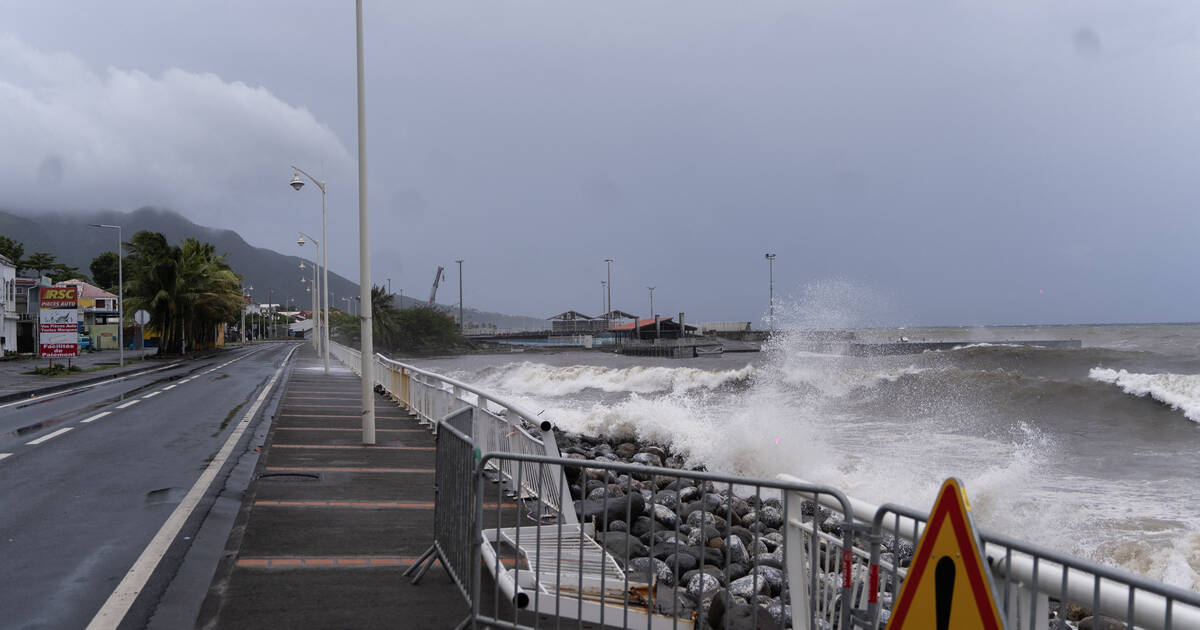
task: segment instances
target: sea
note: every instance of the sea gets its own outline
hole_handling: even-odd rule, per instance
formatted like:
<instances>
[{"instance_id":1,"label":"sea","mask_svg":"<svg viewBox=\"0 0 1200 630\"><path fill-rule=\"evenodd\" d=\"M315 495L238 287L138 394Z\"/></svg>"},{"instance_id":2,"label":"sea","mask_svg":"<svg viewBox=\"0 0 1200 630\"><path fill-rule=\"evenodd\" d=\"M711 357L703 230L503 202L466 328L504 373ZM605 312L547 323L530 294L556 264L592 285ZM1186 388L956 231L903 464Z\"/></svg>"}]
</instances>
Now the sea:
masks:
<instances>
[{"instance_id":1,"label":"sea","mask_svg":"<svg viewBox=\"0 0 1200 630\"><path fill-rule=\"evenodd\" d=\"M965 484L977 526L1112 565L1184 588L1200 590L1200 324L878 329L853 330L859 341L929 340L962 342L953 349L887 357L854 357L807 352L803 333L781 331L761 352L692 359L629 357L598 351L524 352L418 360L415 364L486 388L551 420L561 431L661 443L708 469L766 478L782 473L838 487L851 496L874 503L893 502L928 511L943 480L953 475ZM1012 345L1011 340L1081 339L1082 348L1043 348Z\"/></svg>"}]
</instances>

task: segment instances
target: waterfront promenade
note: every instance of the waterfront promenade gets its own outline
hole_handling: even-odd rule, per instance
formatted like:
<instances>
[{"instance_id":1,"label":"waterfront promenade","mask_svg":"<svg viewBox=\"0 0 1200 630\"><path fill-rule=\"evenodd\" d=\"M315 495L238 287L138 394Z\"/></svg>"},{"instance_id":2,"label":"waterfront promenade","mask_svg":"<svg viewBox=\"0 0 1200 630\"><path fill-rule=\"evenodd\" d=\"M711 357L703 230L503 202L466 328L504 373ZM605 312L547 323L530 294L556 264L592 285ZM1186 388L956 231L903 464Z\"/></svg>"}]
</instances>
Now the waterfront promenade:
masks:
<instances>
[{"instance_id":1,"label":"waterfront promenade","mask_svg":"<svg viewBox=\"0 0 1200 630\"><path fill-rule=\"evenodd\" d=\"M198 628L453 628L469 614L467 603L439 562L415 585L401 574L433 543L434 439L430 431L389 400L380 396L376 403L377 446L361 445L360 379L335 360L326 376L312 347L305 345L297 354L255 473L198 619Z\"/></svg>"}]
</instances>

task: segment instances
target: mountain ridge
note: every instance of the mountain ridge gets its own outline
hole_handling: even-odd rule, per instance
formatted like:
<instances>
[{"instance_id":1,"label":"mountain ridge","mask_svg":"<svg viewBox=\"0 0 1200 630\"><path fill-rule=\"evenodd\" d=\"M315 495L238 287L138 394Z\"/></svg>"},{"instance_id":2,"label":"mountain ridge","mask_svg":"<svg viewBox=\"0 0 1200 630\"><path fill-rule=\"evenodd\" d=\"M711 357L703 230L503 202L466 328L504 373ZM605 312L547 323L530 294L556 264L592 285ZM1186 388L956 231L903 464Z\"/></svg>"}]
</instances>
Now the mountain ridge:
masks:
<instances>
[{"instance_id":1,"label":"mountain ridge","mask_svg":"<svg viewBox=\"0 0 1200 630\"><path fill-rule=\"evenodd\" d=\"M212 243L219 254L229 254L227 261L236 273L244 277L244 286L253 286L253 301L267 304L269 288L272 302L286 307L290 299L300 309L311 308L311 298L300 278L299 264L302 259L308 268L310 259L251 245L235 230L202 226L169 209L145 206L131 211L103 210L79 212L40 212L33 216L11 209L0 209L0 234L22 243L26 256L40 251L54 254L59 262L76 267L86 274L92 259L104 251L115 251L116 237L111 230L89 227L95 223L138 227L123 229L122 238L127 242L136 231L148 230L162 233L171 244L177 244L189 237ZM468 309L464 312L468 323L495 324L499 329L541 326L548 329L548 323L537 318ZM330 270L331 309L340 307L340 297L360 295L358 284ZM401 306L407 308L426 302L408 296L396 297ZM311 278L311 271L305 271L305 277Z\"/></svg>"}]
</instances>

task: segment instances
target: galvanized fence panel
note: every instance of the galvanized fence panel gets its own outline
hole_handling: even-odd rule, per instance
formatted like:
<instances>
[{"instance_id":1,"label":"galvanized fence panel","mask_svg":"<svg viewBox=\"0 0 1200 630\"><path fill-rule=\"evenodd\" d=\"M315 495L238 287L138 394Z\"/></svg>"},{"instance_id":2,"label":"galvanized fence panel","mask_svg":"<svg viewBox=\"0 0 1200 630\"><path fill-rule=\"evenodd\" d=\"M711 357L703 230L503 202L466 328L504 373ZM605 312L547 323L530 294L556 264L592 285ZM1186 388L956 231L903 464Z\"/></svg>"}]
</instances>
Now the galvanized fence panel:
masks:
<instances>
[{"instance_id":1,"label":"galvanized fence panel","mask_svg":"<svg viewBox=\"0 0 1200 630\"><path fill-rule=\"evenodd\" d=\"M451 577L469 601L474 557L471 543L477 536L478 530L474 521L475 493L476 486L474 480L477 451L469 436L473 410L468 407L449 414L441 419L442 430L436 436L435 504L434 511L434 543L404 575L413 575L413 584L417 583L434 562L440 560Z\"/></svg>"},{"instance_id":2,"label":"galvanized fence panel","mask_svg":"<svg viewBox=\"0 0 1200 630\"><path fill-rule=\"evenodd\" d=\"M824 628L851 628L852 598L866 590L865 572L855 572L845 549L852 549L856 530L851 521L839 522L811 500L823 496L849 510L848 500L835 488L629 464L504 453L487 453L480 462L477 478L476 519L481 529L479 560L494 577L489 610L482 603L489 600L477 582L472 600L475 622L504 628L581 627L585 623L627 628L693 628L699 619L715 627L789 627ZM483 473L488 461L513 461L519 477L540 466L561 466L581 496L594 496L567 508L588 517L579 525L561 519L549 525L522 508L522 495L506 492L502 485L486 488ZM784 534L785 523L792 519L816 521L809 533Z\"/></svg>"},{"instance_id":3,"label":"galvanized fence panel","mask_svg":"<svg viewBox=\"0 0 1200 630\"><path fill-rule=\"evenodd\" d=\"M1150 630L1200 630L1200 593L1172 586L1092 561L1074 557L1013 538L980 530L981 551L989 568L996 603L1011 630L1042 630L1055 627L1062 620L1069 605L1079 606L1085 613L1112 618L1112 623ZM849 499L856 518L861 521L869 520L872 525L865 550L861 545L853 551L857 559L865 552L869 555L867 609L860 619L860 626L879 629L886 625L894 600L907 573L907 567L929 517L929 513L889 503L877 507L855 499Z\"/></svg>"}]
</instances>

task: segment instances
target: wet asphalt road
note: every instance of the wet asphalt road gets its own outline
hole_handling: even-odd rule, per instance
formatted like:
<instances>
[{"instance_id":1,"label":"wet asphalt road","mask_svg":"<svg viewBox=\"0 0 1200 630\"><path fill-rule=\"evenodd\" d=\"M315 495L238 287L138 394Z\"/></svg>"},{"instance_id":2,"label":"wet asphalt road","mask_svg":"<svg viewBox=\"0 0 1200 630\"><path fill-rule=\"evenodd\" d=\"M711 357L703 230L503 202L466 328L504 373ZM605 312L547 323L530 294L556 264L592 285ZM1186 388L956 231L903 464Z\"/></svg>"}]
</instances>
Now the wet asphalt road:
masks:
<instances>
[{"instance_id":1,"label":"wet asphalt road","mask_svg":"<svg viewBox=\"0 0 1200 630\"><path fill-rule=\"evenodd\" d=\"M208 359L183 361L162 370L59 395L30 404L0 406L0 628L83 628L88 624L221 447L237 423L281 365L294 344L274 344L224 352ZM205 595L173 586L182 576L206 587L205 566L210 577L230 523L213 523L218 502L238 503L247 478L230 472L253 457L254 433L266 431L260 419L272 409L270 403L263 407L220 475L133 606L121 627L180 626ZM202 550L190 543L195 537L210 539ZM269 400L279 395L277 384Z\"/></svg>"}]
</instances>

